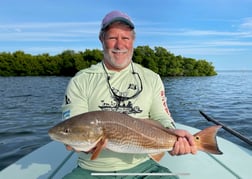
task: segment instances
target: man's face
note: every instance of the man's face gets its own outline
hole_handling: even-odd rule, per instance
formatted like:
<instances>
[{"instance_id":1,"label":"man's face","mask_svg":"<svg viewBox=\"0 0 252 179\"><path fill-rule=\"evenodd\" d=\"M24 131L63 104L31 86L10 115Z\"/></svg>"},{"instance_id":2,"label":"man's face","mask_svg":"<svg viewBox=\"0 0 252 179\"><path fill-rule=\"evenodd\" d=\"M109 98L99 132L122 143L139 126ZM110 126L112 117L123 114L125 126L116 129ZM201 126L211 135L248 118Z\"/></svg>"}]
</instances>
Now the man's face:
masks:
<instances>
[{"instance_id":1,"label":"man's face","mask_svg":"<svg viewBox=\"0 0 252 179\"><path fill-rule=\"evenodd\" d=\"M119 71L126 67L130 64L132 58L133 52L134 34L133 30L126 25L122 23L115 23L111 25L110 25L109 29L105 32L104 36L101 40L103 45L104 55L104 64L105 62L107 68L111 70Z\"/></svg>"}]
</instances>

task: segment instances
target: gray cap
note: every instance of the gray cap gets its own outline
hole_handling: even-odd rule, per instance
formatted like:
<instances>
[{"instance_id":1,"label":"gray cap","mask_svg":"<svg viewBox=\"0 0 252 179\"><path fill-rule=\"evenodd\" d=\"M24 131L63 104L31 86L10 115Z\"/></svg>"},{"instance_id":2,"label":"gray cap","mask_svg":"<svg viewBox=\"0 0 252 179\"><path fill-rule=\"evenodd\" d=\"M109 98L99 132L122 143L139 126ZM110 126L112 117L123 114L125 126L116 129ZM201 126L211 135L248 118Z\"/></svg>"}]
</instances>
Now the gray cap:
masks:
<instances>
[{"instance_id":1,"label":"gray cap","mask_svg":"<svg viewBox=\"0 0 252 179\"><path fill-rule=\"evenodd\" d=\"M103 18L101 26L101 31L105 29L114 22L119 21L120 21L128 25L129 25L130 28L134 29L134 25L132 21L128 15L119 11L113 11L109 13Z\"/></svg>"}]
</instances>

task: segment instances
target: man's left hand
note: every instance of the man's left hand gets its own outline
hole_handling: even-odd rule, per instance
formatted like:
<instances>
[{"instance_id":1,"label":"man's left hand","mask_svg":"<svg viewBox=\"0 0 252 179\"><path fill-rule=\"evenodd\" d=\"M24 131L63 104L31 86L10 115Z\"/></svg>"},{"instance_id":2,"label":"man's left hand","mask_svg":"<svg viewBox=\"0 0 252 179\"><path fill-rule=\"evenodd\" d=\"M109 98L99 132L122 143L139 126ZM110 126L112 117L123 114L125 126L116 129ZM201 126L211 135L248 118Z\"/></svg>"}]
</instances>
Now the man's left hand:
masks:
<instances>
[{"instance_id":1,"label":"man's left hand","mask_svg":"<svg viewBox=\"0 0 252 179\"><path fill-rule=\"evenodd\" d=\"M194 136L192 135L187 131L186 130L174 129L174 131L173 131L178 137L177 141L176 141L172 150L172 151L169 152L172 156L177 155L182 155L192 153L190 154L195 154L197 153L197 149L196 145L194 141Z\"/></svg>"}]
</instances>

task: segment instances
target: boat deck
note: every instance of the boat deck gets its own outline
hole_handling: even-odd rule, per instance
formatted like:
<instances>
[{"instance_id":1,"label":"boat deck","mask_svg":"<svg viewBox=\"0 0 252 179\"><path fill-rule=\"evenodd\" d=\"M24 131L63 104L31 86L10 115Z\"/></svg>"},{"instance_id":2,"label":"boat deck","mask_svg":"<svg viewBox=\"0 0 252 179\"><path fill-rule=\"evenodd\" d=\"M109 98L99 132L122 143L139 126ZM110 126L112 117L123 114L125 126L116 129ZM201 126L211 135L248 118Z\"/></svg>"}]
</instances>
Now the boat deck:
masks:
<instances>
[{"instance_id":1,"label":"boat deck","mask_svg":"<svg viewBox=\"0 0 252 179\"><path fill-rule=\"evenodd\" d=\"M193 179L202 178L206 179L219 178L237 179L238 178L247 179L251 178L252 174L251 165L252 167L252 151L246 149L240 146L238 146L228 141L218 137L217 138L220 150L225 154L221 155L213 155L202 152L199 152L195 155L171 156L167 153L159 163L169 168L174 174L179 174L180 179ZM60 178L71 171L72 169L76 167L77 156L75 153L67 151L63 145L63 144L53 141L22 158L13 164L4 169L0 173L0 178L38 179L51 178ZM192 134L200 130L182 125L178 125L178 128L189 130Z\"/></svg>"}]
</instances>

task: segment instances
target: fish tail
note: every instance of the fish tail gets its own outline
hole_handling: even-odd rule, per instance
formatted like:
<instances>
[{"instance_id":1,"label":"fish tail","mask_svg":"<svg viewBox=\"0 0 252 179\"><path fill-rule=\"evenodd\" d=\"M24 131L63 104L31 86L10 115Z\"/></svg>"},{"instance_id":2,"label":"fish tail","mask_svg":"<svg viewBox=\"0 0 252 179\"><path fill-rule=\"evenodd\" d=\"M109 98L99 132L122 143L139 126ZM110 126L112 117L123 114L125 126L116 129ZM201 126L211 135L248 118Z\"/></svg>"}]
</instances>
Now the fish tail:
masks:
<instances>
[{"instance_id":1,"label":"fish tail","mask_svg":"<svg viewBox=\"0 0 252 179\"><path fill-rule=\"evenodd\" d=\"M217 126L212 126L205 129L195 134L194 135L195 142L197 146L198 150L199 150L213 154L221 154L223 153L219 150L216 138L216 135L217 131L222 127L219 125L215 125Z\"/></svg>"}]
</instances>

